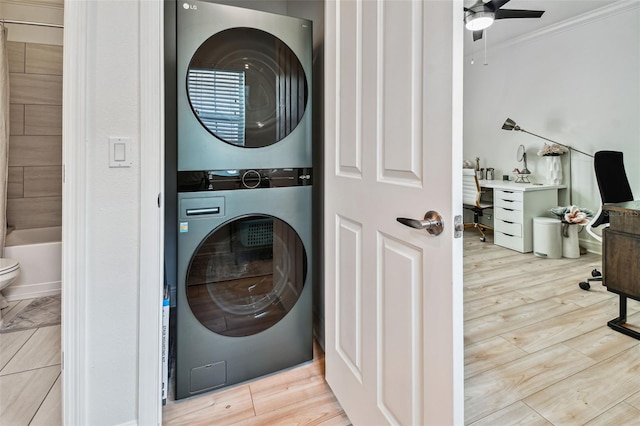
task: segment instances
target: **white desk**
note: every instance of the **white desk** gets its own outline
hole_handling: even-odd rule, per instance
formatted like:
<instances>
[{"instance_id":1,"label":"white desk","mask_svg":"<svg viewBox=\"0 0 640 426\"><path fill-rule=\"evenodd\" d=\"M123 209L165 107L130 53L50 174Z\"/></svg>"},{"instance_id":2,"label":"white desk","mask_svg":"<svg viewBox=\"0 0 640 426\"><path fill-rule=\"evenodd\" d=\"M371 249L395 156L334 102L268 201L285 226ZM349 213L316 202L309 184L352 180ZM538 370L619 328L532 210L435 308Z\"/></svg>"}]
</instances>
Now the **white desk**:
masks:
<instances>
[{"instance_id":1,"label":"white desk","mask_svg":"<svg viewBox=\"0 0 640 426\"><path fill-rule=\"evenodd\" d=\"M556 185L525 183L516 183L512 181L490 180L479 180L481 188L493 189L494 219L494 244L525 253L533 251L533 217L549 216L549 209L558 206L558 190L566 188L566 185Z\"/></svg>"}]
</instances>

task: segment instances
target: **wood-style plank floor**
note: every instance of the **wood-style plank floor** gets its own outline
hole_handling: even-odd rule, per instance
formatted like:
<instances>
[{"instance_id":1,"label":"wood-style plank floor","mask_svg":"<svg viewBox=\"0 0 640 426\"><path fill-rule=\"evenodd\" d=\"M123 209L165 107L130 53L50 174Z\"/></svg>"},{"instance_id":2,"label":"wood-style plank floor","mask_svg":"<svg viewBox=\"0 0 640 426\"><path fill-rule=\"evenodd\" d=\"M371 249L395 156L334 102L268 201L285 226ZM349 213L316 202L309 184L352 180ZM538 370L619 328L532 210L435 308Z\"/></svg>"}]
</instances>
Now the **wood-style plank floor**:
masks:
<instances>
[{"instance_id":1,"label":"wood-style plank floor","mask_svg":"<svg viewBox=\"0 0 640 426\"><path fill-rule=\"evenodd\" d=\"M640 342L608 328L607 321L618 316L618 298L599 283L592 283L590 291L581 290L576 283L586 279L593 268L601 265L601 256L589 253L577 259L544 259L495 246L489 233L486 244L479 241L476 230L465 231L464 252L465 376L465 423L472 425L640 425ZM640 324L640 303L629 299L628 326Z\"/></svg>"},{"instance_id":2,"label":"wood-style plank floor","mask_svg":"<svg viewBox=\"0 0 640 426\"><path fill-rule=\"evenodd\" d=\"M324 378L324 354L317 343L314 347L314 357L313 361L277 374L226 389L174 402L171 394L162 414L164 425L187 425L191 426L204 425L251 425L255 426L290 425L347 426L351 423L334 396Z\"/></svg>"},{"instance_id":3,"label":"wood-style plank floor","mask_svg":"<svg viewBox=\"0 0 640 426\"><path fill-rule=\"evenodd\" d=\"M471 425L640 425L640 342L608 328L605 323L618 315L618 298L596 282L588 292L579 289L576 283L587 278L592 268L601 266L600 256L588 254L576 259L544 259L495 246L489 233L486 243L480 243L475 230L465 231L464 247L465 295L465 423ZM169 425L350 425L349 421L324 380L324 355L317 347L313 362L255 381L181 401L171 401L163 408L163 423ZM41 329L0 335L0 424L61 424L60 391L59 325ZM640 302L629 300L628 326L640 325ZM31 339L41 349L37 355L29 349ZM42 343L46 341L51 350L42 352ZM12 306L3 311L9 319ZM43 373L46 377L22 377Z\"/></svg>"}]
</instances>

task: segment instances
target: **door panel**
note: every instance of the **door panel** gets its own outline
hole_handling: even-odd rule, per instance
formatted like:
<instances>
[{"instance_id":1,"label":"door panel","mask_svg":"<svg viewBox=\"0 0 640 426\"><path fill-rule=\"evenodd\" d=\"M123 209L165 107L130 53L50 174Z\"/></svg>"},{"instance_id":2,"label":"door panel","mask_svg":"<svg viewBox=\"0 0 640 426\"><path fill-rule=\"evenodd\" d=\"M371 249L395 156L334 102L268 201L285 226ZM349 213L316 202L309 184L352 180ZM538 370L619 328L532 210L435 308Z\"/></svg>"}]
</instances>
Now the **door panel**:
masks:
<instances>
[{"instance_id":1,"label":"door panel","mask_svg":"<svg viewBox=\"0 0 640 426\"><path fill-rule=\"evenodd\" d=\"M378 243L379 286L378 291L379 303L377 317L381 320L378 351L379 365L377 374L379 383L378 404L390 424L414 425L421 424L422 380L422 343L423 337L421 332L422 318L422 266L423 253L420 247L414 246L390 236L379 232ZM402 392L397 389L407 390Z\"/></svg>"},{"instance_id":2,"label":"door panel","mask_svg":"<svg viewBox=\"0 0 640 426\"><path fill-rule=\"evenodd\" d=\"M337 245L336 250L337 274L336 278L337 314L337 351L342 360L349 368L358 381L362 381L362 321L361 317L362 303L362 225L338 216L337 225Z\"/></svg>"},{"instance_id":3,"label":"door panel","mask_svg":"<svg viewBox=\"0 0 640 426\"><path fill-rule=\"evenodd\" d=\"M401 424L405 425L454 424L462 420L462 241L454 239L453 216L462 213L461 155L462 3L458 1L383 0L373 1L338 0L326 2L325 57L325 121L326 127L325 202L326 379L354 425ZM444 217L445 231L438 237L398 224L396 217L422 218L428 210L436 210Z\"/></svg>"},{"instance_id":4,"label":"door panel","mask_svg":"<svg viewBox=\"0 0 640 426\"><path fill-rule=\"evenodd\" d=\"M381 160L380 180L418 187L421 183L422 169L422 133L421 129L422 111L421 93L422 87L421 57L422 53L422 34L420 22L424 7L422 2L399 1L401 2L378 3L379 19L382 23L378 30L379 34L378 65L383 69L378 77L381 88L381 95L377 98L378 108L381 113L381 128L379 143Z\"/></svg>"},{"instance_id":5,"label":"door panel","mask_svg":"<svg viewBox=\"0 0 640 426\"><path fill-rule=\"evenodd\" d=\"M362 78L362 53L360 41L362 36L361 18L361 2L349 1L341 3L343 18L340 22L340 28L341 42L344 43L339 52L339 67L337 71L340 76L339 89L343 94L339 99L337 106L338 134L336 140L338 146L336 160L337 169L338 173L345 176L360 177L362 164L362 141L359 126L353 126L353 121L360 123L362 110L361 84Z\"/></svg>"}]
</instances>

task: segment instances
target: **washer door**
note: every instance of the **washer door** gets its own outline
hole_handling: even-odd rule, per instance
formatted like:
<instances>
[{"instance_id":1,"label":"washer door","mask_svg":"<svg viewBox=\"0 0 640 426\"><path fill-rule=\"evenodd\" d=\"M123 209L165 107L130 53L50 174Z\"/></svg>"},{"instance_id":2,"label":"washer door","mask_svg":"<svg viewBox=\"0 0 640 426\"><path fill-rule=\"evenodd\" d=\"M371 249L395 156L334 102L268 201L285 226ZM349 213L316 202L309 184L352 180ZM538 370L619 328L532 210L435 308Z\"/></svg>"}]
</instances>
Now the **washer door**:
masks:
<instances>
[{"instance_id":1,"label":"washer door","mask_svg":"<svg viewBox=\"0 0 640 426\"><path fill-rule=\"evenodd\" d=\"M206 327L217 334L234 337L253 335L272 327L291 310L302 293L307 272L306 255L301 239L288 224L272 216L252 215L228 222L214 230L203 240L191 260L186 277L187 301L195 317Z\"/></svg>"},{"instance_id":2,"label":"washer door","mask_svg":"<svg viewBox=\"0 0 640 426\"><path fill-rule=\"evenodd\" d=\"M264 147L278 142L291 133L302 119L307 104L308 94L307 80L302 65L292 50L283 42L272 34L258 29L241 27L228 29L217 33L209 38L197 49L188 66L186 87L188 100L195 116L204 128L219 139L232 145L250 148Z\"/></svg>"}]
</instances>

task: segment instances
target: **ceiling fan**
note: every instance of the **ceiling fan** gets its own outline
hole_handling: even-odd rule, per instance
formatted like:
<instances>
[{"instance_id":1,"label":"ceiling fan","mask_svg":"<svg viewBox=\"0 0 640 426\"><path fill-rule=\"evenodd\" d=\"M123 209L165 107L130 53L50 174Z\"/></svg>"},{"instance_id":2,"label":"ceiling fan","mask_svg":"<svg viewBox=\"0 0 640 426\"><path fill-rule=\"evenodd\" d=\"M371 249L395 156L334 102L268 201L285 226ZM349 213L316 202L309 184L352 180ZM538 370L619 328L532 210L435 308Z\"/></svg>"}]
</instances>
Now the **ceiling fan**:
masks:
<instances>
[{"instance_id":1,"label":"ceiling fan","mask_svg":"<svg viewBox=\"0 0 640 426\"><path fill-rule=\"evenodd\" d=\"M478 0L469 8L464 8L465 13L464 17L465 27L473 32L473 42L482 38L485 29L492 25L494 20L502 19L523 18L540 18L545 11L506 9L501 9L509 0L492 0L486 3L482 0Z\"/></svg>"}]
</instances>

